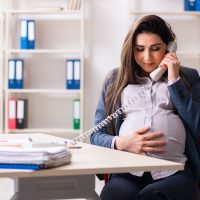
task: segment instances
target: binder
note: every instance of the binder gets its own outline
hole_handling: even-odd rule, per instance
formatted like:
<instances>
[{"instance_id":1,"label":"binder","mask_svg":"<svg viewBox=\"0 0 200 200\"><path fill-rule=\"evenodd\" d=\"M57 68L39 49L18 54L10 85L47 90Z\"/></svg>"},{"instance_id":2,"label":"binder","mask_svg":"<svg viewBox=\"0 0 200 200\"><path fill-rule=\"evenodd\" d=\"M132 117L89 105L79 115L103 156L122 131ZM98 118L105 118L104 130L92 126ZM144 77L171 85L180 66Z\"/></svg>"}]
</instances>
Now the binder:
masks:
<instances>
[{"instance_id":1,"label":"binder","mask_svg":"<svg viewBox=\"0 0 200 200\"><path fill-rule=\"evenodd\" d=\"M16 128L18 129L22 129L27 128L27 118L28 100L26 99L18 99L17 102L17 111Z\"/></svg>"},{"instance_id":2,"label":"binder","mask_svg":"<svg viewBox=\"0 0 200 200\"><path fill-rule=\"evenodd\" d=\"M73 60L72 59L68 59L67 61L66 59L66 88L69 89L73 89Z\"/></svg>"},{"instance_id":3,"label":"binder","mask_svg":"<svg viewBox=\"0 0 200 200\"><path fill-rule=\"evenodd\" d=\"M3 169L21 169L25 170L23 169L28 170L39 170L44 168L44 167L43 165L33 164L23 164L7 163L0 163L0 168Z\"/></svg>"},{"instance_id":4,"label":"binder","mask_svg":"<svg viewBox=\"0 0 200 200\"><path fill-rule=\"evenodd\" d=\"M28 49L28 21L24 19L23 18L20 22L20 48L23 49Z\"/></svg>"},{"instance_id":5,"label":"binder","mask_svg":"<svg viewBox=\"0 0 200 200\"><path fill-rule=\"evenodd\" d=\"M24 88L23 87L23 75L24 67L24 63L23 59L16 59L15 62L15 69L16 73L15 71L16 76L15 79L16 77L15 84L15 88L20 89Z\"/></svg>"},{"instance_id":6,"label":"binder","mask_svg":"<svg viewBox=\"0 0 200 200\"><path fill-rule=\"evenodd\" d=\"M196 0L196 11L200 11L200 0Z\"/></svg>"},{"instance_id":7,"label":"binder","mask_svg":"<svg viewBox=\"0 0 200 200\"><path fill-rule=\"evenodd\" d=\"M11 89L15 88L15 60L13 59L9 59L8 62L8 88Z\"/></svg>"},{"instance_id":8,"label":"binder","mask_svg":"<svg viewBox=\"0 0 200 200\"><path fill-rule=\"evenodd\" d=\"M35 20L28 20L28 49L34 49L35 47Z\"/></svg>"},{"instance_id":9,"label":"binder","mask_svg":"<svg viewBox=\"0 0 200 200\"><path fill-rule=\"evenodd\" d=\"M80 59L67 59L66 62L66 88L69 89L80 89Z\"/></svg>"},{"instance_id":10,"label":"binder","mask_svg":"<svg viewBox=\"0 0 200 200\"><path fill-rule=\"evenodd\" d=\"M8 103L8 129L16 129L16 98L9 98Z\"/></svg>"},{"instance_id":11,"label":"binder","mask_svg":"<svg viewBox=\"0 0 200 200\"><path fill-rule=\"evenodd\" d=\"M80 129L80 100L78 99L74 99L73 102L73 128L76 129Z\"/></svg>"},{"instance_id":12,"label":"binder","mask_svg":"<svg viewBox=\"0 0 200 200\"><path fill-rule=\"evenodd\" d=\"M196 0L184 0L184 9L187 11L195 11L196 9Z\"/></svg>"},{"instance_id":13,"label":"binder","mask_svg":"<svg viewBox=\"0 0 200 200\"><path fill-rule=\"evenodd\" d=\"M73 88L76 89L80 89L80 59L76 59L75 61L74 59L73 72L74 76L73 81Z\"/></svg>"}]
</instances>

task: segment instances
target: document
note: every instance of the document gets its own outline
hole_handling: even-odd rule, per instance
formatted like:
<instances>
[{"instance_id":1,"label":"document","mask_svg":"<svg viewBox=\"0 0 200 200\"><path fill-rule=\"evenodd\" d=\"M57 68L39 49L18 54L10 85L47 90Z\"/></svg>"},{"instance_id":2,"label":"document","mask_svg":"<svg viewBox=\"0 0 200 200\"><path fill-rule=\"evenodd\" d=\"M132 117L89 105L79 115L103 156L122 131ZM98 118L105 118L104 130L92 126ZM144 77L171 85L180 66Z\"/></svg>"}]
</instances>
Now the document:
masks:
<instances>
[{"instance_id":1,"label":"document","mask_svg":"<svg viewBox=\"0 0 200 200\"><path fill-rule=\"evenodd\" d=\"M72 155L71 154L66 145L57 145L53 143L53 140L48 142L52 144L48 146L46 145L42 146L42 142L37 146L38 145L34 146L34 142L31 138L27 137L21 138L16 139L16 138L7 137L3 135L4 136L0 136L0 168L13 169L31 169L35 170L47 168L55 167L70 163ZM49 141L45 141L46 143Z\"/></svg>"}]
</instances>

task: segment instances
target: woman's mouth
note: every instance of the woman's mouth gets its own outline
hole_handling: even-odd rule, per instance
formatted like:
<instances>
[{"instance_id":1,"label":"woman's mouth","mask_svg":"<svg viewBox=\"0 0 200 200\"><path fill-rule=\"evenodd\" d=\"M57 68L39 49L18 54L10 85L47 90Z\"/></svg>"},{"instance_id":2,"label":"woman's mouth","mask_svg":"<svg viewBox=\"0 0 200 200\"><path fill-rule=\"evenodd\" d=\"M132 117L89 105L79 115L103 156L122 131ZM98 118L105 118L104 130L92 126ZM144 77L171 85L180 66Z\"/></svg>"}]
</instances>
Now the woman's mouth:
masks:
<instances>
[{"instance_id":1,"label":"woman's mouth","mask_svg":"<svg viewBox=\"0 0 200 200\"><path fill-rule=\"evenodd\" d=\"M154 67L154 63L144 63L144 66L148 68L150 68Z\"/></svg>"}]
</instances>

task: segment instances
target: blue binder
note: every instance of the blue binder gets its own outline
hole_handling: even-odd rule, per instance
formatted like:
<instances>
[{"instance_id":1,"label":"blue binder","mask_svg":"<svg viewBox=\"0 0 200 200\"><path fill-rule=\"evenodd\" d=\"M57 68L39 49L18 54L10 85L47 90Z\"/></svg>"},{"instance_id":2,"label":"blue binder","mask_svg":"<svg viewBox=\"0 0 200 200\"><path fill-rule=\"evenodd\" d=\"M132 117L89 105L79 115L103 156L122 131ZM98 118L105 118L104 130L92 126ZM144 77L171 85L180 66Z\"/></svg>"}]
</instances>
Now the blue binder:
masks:
<instances>
[{"instance_id":1,"label":"blue binder","mask_svg":"<svg viewBox=\"0 0 200 200\"><path fill-rule=\"evenodd\" d=\"M184 0L184 9L187 11L195 11L196 9L196 0Z\"/></svg>"},{"instance_id":2,"label":"blue binder","mask_svg":"<svg viewBox=\"0 0 200 200\"><path fill-rule=\"evenodd\" d=\"M35 170L39 170L44 168L44 167L43 165L33 164L23 164L7 163L0 163L0 168L3 169L20 169Z\"/></svg>"},{"instance_id":3,"label":"blue binder","mask_svg":"<svg viewBox=\"0 0 200 200\"><path fill-rule=\"evenodd\" d=\"M23 75L24 67L24 63L23 59L16 59L15 62L15 69L16 73L14 74L16 74L15 79L15 88L18 89L22 89L23 87L23 79L24 79Z\"/></svg>"},{"instance_id":4,"label":"blue binder","mask_svg":"<svg viewBox=\"0 0 200 200\"><path fill-rule=\"evenodd\" d=\"M9 59L8 62L8 88L10 89L14 89L15 87L15 70L16 72L15 67L15 59Z\"/></svg>"},{"instance_id":5,"label":"blue binder","mask_svg":"<svg viewBox=\"0 0 200 200\"><path fill-rule=\"evenodd\" d=\"M73 89L80 89L80 59L75 59L73 63Z\"/></svg>"},{"instance_id":6,"label":"blue binder","mask_svg":"<svg viewBox=\"0 0 200 200\"><path fill-rule=\"evenodd\" d=\"M73 82L73 59L69 59L67 60L66 61L66 88L69 89L74 89Z\"/></svg>"},{"instance_id":7,"label":"blue binder","mask_svg":"<svg viewBox=\"0 0 200 200\"><path fill-rule=\"evenodd\" d=\"M196 0L196 11L200 11L200 0Z\"/></svg>"},{"instance_id":8,"label":"blue binder","mask_svg":"<svg viewBox=\"0 0 200 200\"><path fill-rule=\"evenodd\" d=\"M20 22L20 48L23 49L28 49L28 21L24 19L23 18Z\"/></svg>"},{"instance_id":9,"label":"blue binder","mask_svg":"<svg viewBox=\"0 0 200 200\"><path fill-rule=\"evenodd\" d=\"M35 20L28 20L28 49L34 49L35 47Z\"/></svg>"}]
</instances>

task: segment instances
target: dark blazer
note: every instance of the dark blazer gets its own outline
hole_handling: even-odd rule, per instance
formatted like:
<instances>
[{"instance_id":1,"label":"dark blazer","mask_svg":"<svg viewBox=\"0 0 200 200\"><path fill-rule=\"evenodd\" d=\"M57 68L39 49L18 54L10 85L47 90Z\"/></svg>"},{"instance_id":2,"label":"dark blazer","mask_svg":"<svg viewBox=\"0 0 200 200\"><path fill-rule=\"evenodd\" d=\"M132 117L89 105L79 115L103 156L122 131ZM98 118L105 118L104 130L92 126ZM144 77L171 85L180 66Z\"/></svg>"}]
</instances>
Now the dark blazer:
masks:
<instances>
[{"instance_id":1,"label":"dark blazer","mask_svg":"<svg viewBox=\"0 0 200 200\"><path fill-rule=\"evenodd\" d=\"M200 179L200 157L197 150L196 146L196 142L200 137L200 77L197 70L191 68L181 67L180 71L182 71L187 75L188 79L191 89L191 91L188 90L182 79L180 79L171 85L168 86L170 96L174 105L176 109L177 114L179 115L183 122L186 130L186 140L185 153L188 158L188 163L191 167L196 178L196 179ZM105 126L91 135L90 139L92 144L106 147L111 149L111 143L114 136L119 135L119 129L121 125L122 121L122 117L120 115L115 121L115 131L113 135L109 135ZM95 115L95 125L99 124L103 120L106 118L105 113L105 96L107 88L112 81L112 77L116 74L116 70L113 70L112 74L109 79L107 79L103 87L102 91L97 107Z\"/></svg>"}]
</instances>

